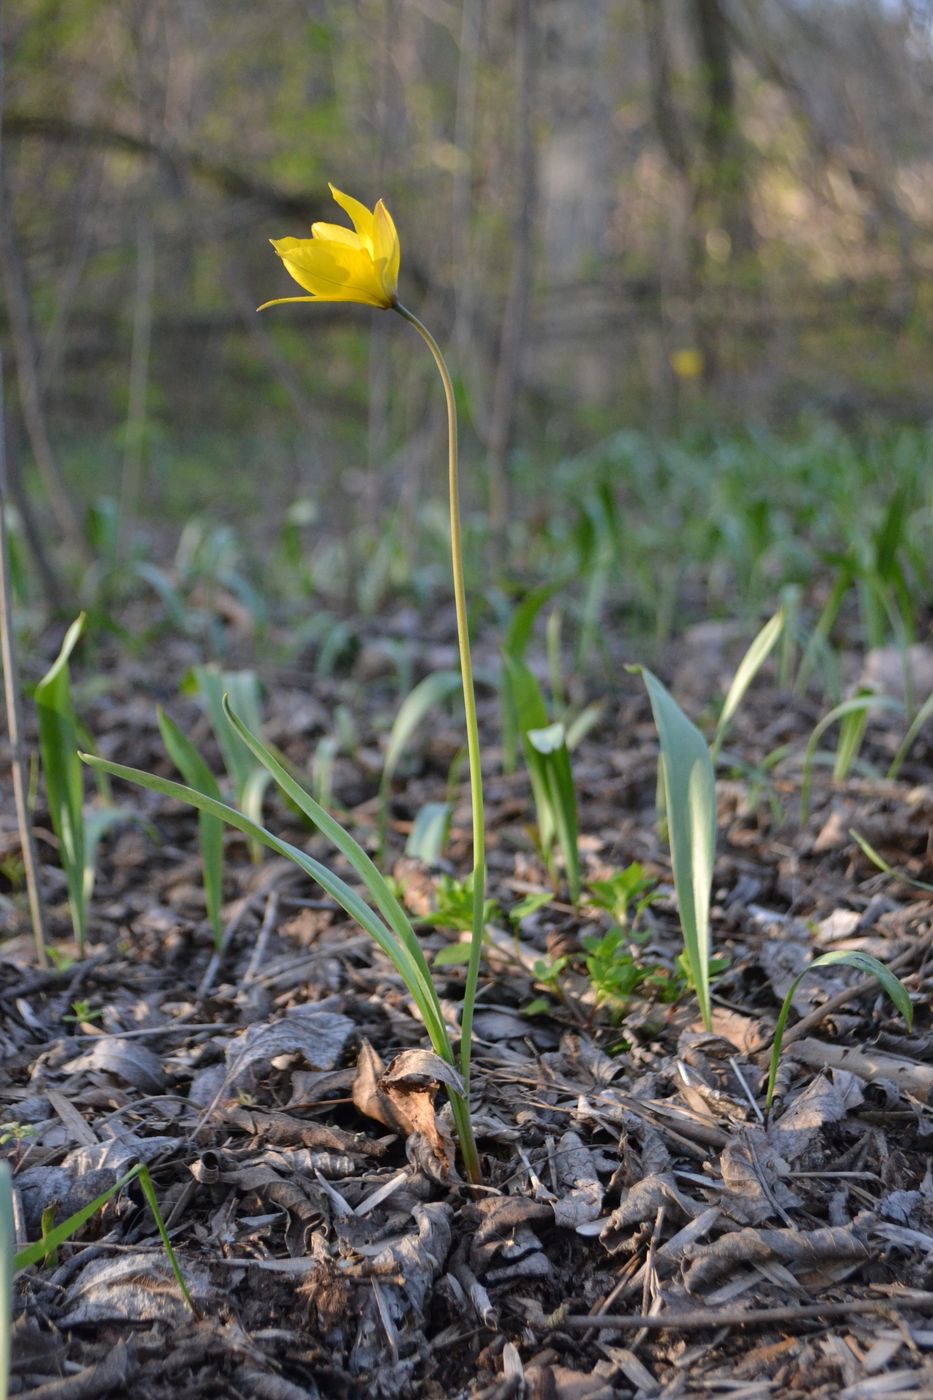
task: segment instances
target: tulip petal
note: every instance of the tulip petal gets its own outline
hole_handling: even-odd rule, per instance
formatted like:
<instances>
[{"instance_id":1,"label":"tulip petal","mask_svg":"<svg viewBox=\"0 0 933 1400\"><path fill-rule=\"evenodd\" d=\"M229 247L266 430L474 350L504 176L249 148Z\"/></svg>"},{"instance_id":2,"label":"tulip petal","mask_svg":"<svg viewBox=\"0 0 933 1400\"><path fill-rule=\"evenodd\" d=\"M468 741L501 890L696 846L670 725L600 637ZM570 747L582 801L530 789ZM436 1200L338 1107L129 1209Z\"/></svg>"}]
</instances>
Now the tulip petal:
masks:
<instances>
[{"instance_id":1,"label":"tulip petal","mask_svg":"<svg viewBox=\"0 0 933 1400\"><path fill-rule=\"evenodd\" d=\"M374 210L374 260L378 263L383 259L382 281L384 289L390 298L394 298L397 290L400 259L400 246L397 231L391 215L380 198Z\"/></svg>"},{"instance_id":2,"label":"tulip petal","mask_svg":"<svg viewBox=\"0 0 933 1400\"><path fill-rule=\"evenodd\" d=\"M270 300L260 305L256 311L261 311L271 306L300 302L313 302L320 299L317 296L308 296L279 298Z\"/></svg>"},{"instance_id":3,"label":"tulip petal","mask_svg":"<svg viewBox=\"0 0 933 1400\"><path fill-rule=\"evenodd\" d=\"M387 296L372 259L363 249L320 239L303 240L287 239L273 243L289 273L304 289L320 299L346 300L385 307L391 304L391 298Z\"/></svg>"},{"instance_id":4,"label":"tulip petal","mask_svg":"<svg viewBox=\"0 0 933 1400\"><path fill-rule=\"evenodd\" d=\"M331 183L329 187L335 201L340 205L349 216L362 243L372 257L374 253L373 241L374 237L374 215L362 203L338 190Z\"/></svg>"},{"instance_id":5,"label":"tulip petal","mask_svg":"<svg viewBox=\"0 0 933 1400\"><path fill-rule=\"evenodd\" d=\"M359 250L363 250L361 239L357 233L341 225L318 221L312 224L312 236L317 239L341 243Z\"/></svg>"}]
</instances>

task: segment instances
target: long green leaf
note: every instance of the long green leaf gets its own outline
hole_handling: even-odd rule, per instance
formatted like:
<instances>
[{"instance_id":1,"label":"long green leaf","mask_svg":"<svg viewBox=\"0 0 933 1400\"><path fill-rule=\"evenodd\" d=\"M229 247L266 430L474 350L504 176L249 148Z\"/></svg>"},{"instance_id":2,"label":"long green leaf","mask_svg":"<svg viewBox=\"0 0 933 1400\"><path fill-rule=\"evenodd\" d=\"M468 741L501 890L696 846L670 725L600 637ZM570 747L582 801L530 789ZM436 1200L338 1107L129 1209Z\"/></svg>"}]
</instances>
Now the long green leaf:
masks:
<instances>
[{"instance_id":1,"label":"long green leaf","mask_svg":"<svg viewBox=\"0 0 933 1400\"><path fill-rule=\"evenodd\" d=\"M206 812L198 812L199 837L206 910L213 934L215 949L220 947L223 935L221 916L223 873L223 823ZM188 785L218 800L222 796L216 779L195 745L159 706L157 713L159 727L167 753Z\"/></svg>"},{"instance_id":2,"label":"long green leaf","mask_svg":"<svg viewBox=\"0 0 933 1400\"><path fill-rule=\"evenodd\" d=\"M748 648L736 671L726 696L717 725L710 752L714 769L729 724L751 683L779 639L785 623L785 613L782 607L761 629Z\"/></svg>"},{"instance_id":3,"label":"long green leaf","mask_svg":"<svg viewBox=\"0 0 933 1400\"><path fill-rule=\"evenodd\" d=\"M85 617L83 612L68 629L57 658L35 689L40 750L52 825L59 842L61 862L65 874L73 925L79 956L83 956L86 936L85 851L83 806L84 790L82 769L77 757L78 740L76 720L71 693L68 661L84 629Z\"/></svg>"},{"instance_id":4,"label":"long green leaf","mask_svg":"<svg viewBox=\"0 0 933 1400\"><path fill-rule=\"evenodd\" d=\"M0 1400L7 1400L10 1374L15 1240L12 1194L12 1181L9 1164L3 1160L0 1164Z\"/></svg>"},{"instance_id":5,"label":"long green leaf","mask_svg":"<svg viewBox=\"0 0 933 1400\"><path fill-rule=\"evenodd\" d=\"M269 749L247 727L231 708L229 701L225 696L224 702L225 714L238 735L271 776L281 790L346 859L362 881L375 905L409 955L425 997L436 1000L436 994L422 949L408 917L389 885L369 856L352 836L292 777ZM411 989L410 979L406 977L406 982Z\"/></svg>"},{"instance_id":6,"label":"long green leaf","mask_svg":"<svg viewBox=\"0 0 933 1400\"><path fill-rule=\"evenodd\" d=\"M710 976L710 931L709 914L715 855L716 827L716 804L714 771L706 741L655 675L645 667L633 667L645 681L660 741L660 762L675 886L688 965L705 1027L711 1029Z\"/></svg>"},{"instance_id":7,"label":"long green leaf","mask_svg":"<svg viewBox=\"0 0 933 1400\"><path fill-rule=\"evenodd\" d=\"M217 818L297 865L312 879L374 939L398 971L416 1003L436 1052L453 1064L454 1060L439 1003L429 976L423 977L407 943L400 941L351 887L308 854L260 826L233 808L195 789L149 773L83 753L80 758L86 763L150 790L186 803ZM426 967L422 954L419 965Z\"/></svg>"},{"instance_id":8,"label":"long green leaf","mask_svg":"<svg viewBox=\"0 0 933 1400\"><path fill-rule=\"evenodd\" d=\"M786 1024L794 995L803 978L815 968L837 964L847 965L876 978L884 991L903 1017L909 1030L912 1026L913 1010L908 993L897 977L883 964L871 955L858 951L837 951L824 954L813 960L793 981L784 999L776 1024L770 1062L766 1098L766 1109L771 1107Z\"/></svg>"}]
</instances>

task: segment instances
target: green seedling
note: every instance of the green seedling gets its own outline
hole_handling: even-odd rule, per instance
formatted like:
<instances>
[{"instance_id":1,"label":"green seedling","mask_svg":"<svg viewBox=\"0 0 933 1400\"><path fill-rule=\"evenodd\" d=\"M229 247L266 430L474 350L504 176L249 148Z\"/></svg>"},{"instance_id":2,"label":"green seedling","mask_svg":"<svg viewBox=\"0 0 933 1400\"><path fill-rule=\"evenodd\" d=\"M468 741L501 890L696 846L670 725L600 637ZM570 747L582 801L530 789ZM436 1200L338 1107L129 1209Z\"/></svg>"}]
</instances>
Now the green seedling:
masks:
<instances>
[{"instance_id":1,"label":"green seedling","mask_svg":"<svg viewBox=\"0 0 933 1400\"><path fill-rule=\"evenodd\" d=\"M69 660L84 628L85 616L83 612L68 629L58 656L35 690L39 732L39 746L52 826L59 843L60 858L65 876L72 922L79 957L84 957L89 902L93 890L97 851L102 837L119 822L127 820L129 813L113 808L85 808L83 772L78 758L79 732L71 691Z\"/></svg>"},{"instance_id":2,"label":"green seedling","mask_svg":"<svg viewBox=\"0 0 933 1400\"><path fill-rule=\"evenodd\" d=\"M896 779L905 760L916 739L925 726L933 717L933 694L932 692L918 710L908 728L904 738L898 749L886 775L888 779L892 780Z\"/></svg>"},{"instance_id":3,"label":"green seedling","mask_svg":"<svg viewBox=\"0 0 933 1400\"><path fill-rule=\"evenodd\" d=\"M656 881L646 874L640 862L633 863L603 880L591 881L588 886L589 903L606 912L619 928L627 930L630 938L637 938L639 933L638 926L641 915L657 898Z\"/></svg>"},{"instance_id":4,"label":"green seedling","mask_svg":"<svg viewBox=\"0 0 933 1400\"><path fill-rule=\"evenodd\" d=\"M91 1023L102 1019L104 1012L99 1008L92 1008L89 1002L82 1000L77 1000L72 1003L72 1013L63 1015L62 1018L63 1022L72 1024Z\"/></svg>"},{"instance_id":5,"label":"green seedling","mask_svg":"<svg viewBox=\"0 0 933 1400\"><path fill-rule=\"evenodd\" d=\"M146 1165L139 1163L123 1175L109 1188L57 1226L47 1228L44 1216L42 1238L15 1254L12 1267L16 1273L49 1259L61 1245L72 1238L89 1219L130 1183L137 1179L154 1220L165 1252L181 1292L191 1311L197 1316L197 1312L166 1231L150 1174ZM2 1199L0 1199L0 1216L2 1216Z\"/></svg>"},{"instance_id":6,"label":"green seedling","mask_svg":"<svg viewBox=\"0 0 933 1400\"><path fill-rule=\"evenodd\" d=\"M883 873L913 888L925 893L933 893L933 884L915 879L906 873L890 865L866 839L854 829L850 829L849 834L869 860Z\"/></svg>"},{"instance_id":7,"label":"green seedling","mask_svg":"<svg viewBox=\"0 0 933 1400\"><path fill-rule=\"evenodd\" d=\"M449 838L453 809L452 802L427 802L418 810L406 841L405 850L406 855L417 859L429 866L435 865L441 860Z\"/></svg>"},{"instance_id":8,"label":"green seedling","mask_svg":"<svg viewBox=\"0 0 933 1400\"><path fill-rule=\"evenodd\" d=\"M736 671L724 701L710 749L711 760L715 769L728 727L752 681L779 640L785 625L785 614L782 608L764 625L750 645Z\"/></svg>"},{"instance_id":9,"label":"green seedling","mask_svg":"<svg viewBox=\"0 0 933 1400\"><path fill-rule=\"evenodd\" d=\"M654 674L641 666L630 669L644 677L660 741L659 775L667 821L673 871L690 985L696 994L705 1029L712 1029L710 990L710 906L716 843L716 803L714 770L706 741Z\"/></svg>"},{"instance_id":10,"label":"green seedling","mask_svg":"<svg viewBox=\"0 0 933 1400\"><path fill-rule=\"evenodd\" d=\"M410 741L429 713L461 692L462 683L460 673L455 671L438 671L430 674L418 683L402 703L396 715L388 740L379 791L379 816L378 861L384 861L386 849L389 802L394 775Z\"/></svg>"},{"instance_id":11,"label":"green seedling","mask_svg":"<svg viewBox=\"0 0 933 1400\"><path fill-rule=\"evenodd\" d=\"M509 621L503 643L503 652L520 662L524 661L538 615L543 607L565 583L560 581L542 585L530 591L516 607ZM515 771L520 740L515 712L508 686L506 673L504 667L500 675L500 711L502 742L502 767L506 773Z\"/></svg>"},{"instance_id":12,"label":"green seedling","mask_svg":"<svg viewBox=\"0 0 933 1400\"><path fill-rule=\"evenodd\" d=\"M271 780L268 774L239 739L227 720L224 708L224 697L229 695L232 706L254 735L261 733L261 694L258 678L253 671L223 671L216 665L194 667L192 674L193 688L204 704L221 753L237 806L257 824L261 824L264 798ZM250 842L251 857L257 862L260 858L260 847Z\"/></svg>"},{"instance_id":13,"label":"green seedling","mask_svg":"<svg viewBox=\"0 0 933 1400\"><path fill-rule=\"evenodd\" d=\"M873 709L884 709L897 712L903 712L903 706L893 698L862 690L855 696L833 707L815 726L807 745L801 778L800 805L800 824L804 827L809 819L813 767L816 760L819 743L826 731L835 723L842 722L840 740L834 760L834 777L838 782L846 776L857 752L868 713Z\"/></svg>"},{"instance_id":14,"label":"green seedling","mask_svg":"<svg viewBox=\"0 0 933 1400\"><path fill-rule=\"evenodd\" d=\"M473 886L470 876L460 881L443 873L439 878L435 890L435 907L432 912L415 920L416 924L448 929L459 932L469 932L472 926ZM484 904L483 919L484 925L501 919L501 912L493 899L485 899Z\"/></svg>"},{"instance_id":15,"label":"green seedling","mask_svg":"<svg viewBox=\"0 0 933 1400\"><path fill-rule=\"evenodd\" d=\"M793 997L803 978L815 968L840 964L852 967L876 978L882 988L906 1022L908 1029L912 1028L913 1010L908 993L898 978L883 964L871 955L856 951L837 951L824 954L816 958L793 981L783 1001L775 1029L770 1061L766 1095L766 1110L771 1107L786 1024L792 1004Z\"/></svg>"},{"instance_id":16,"label":"green seedling","mask_svg":"<svg viewBox=\"0 0 933 1400\"><path fill-rule=\"evenodd\" d=\"M549 723L544 699L537 681L527 666L507 652L503 652L505 686L517 731L520 735L532 789L541 853L551 870L554 845L560 847L570 898L574 903L579 899L581 885L580 864L577 837L577 809L566 732L563 723Z\"/></svg>"},{"instance_id":17,"label":"green seedling","mask_svg":"<svg viewBox=\"0 0 933 1400\"><path fill-rule=\"evenodd\" d=\"M206 910L212 931L215 950L219 950L224 939L221 913L223 878L223 823L205 812L198 812L198 830ZM167 753L187 784L219 800L221 795L219 786L212 772L191 741L160 707L157 712L158 724Z\"/></svg>"}]
</instances>

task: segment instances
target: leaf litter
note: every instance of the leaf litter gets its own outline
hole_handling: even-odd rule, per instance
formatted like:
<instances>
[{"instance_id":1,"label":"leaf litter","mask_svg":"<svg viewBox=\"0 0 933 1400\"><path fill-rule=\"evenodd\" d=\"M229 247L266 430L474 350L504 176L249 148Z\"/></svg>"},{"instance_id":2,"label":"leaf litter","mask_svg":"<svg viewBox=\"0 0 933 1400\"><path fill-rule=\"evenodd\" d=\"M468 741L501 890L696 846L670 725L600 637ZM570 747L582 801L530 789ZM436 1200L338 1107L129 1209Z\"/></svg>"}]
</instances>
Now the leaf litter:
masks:
<instances>
[{"instance_id":1,"label":"leaf litter","mask_svg":"<svg viewBox=\"0 0 933 1400\"><path fill-rule=\"evenodd\" d=\"M848 834L854 826L893 868L929 881L930 747L920 737L896 781L814 775L809 823L799 828L799 772L779 773L766 796L725 775L717 782L720 828L712 913L715 954L729 959L715 983L713 1032L704 1031L689 997L667 1002L641 987L622 1005L602 1003L586 977L584 940L607 929L606 914L555 894L526 834L532 811L522 774L489 775L490 897L506 912L531 893L543 899L514 925L491 924L475 1024L474 1119L486 1175L479 1191L459 1178L446 1095L460 1077L424 1047L423 1029L394 970L321 892L274 859L255 867L238 836L225 838L225 943L216 955L204 917L192 814L154 797L135 795L160 844L131 828L105 842L84 960L37 972L21 915L0 947L0 1117L20 1130L1 1150L12 1164L20 1244L95 1198L136 1162L146 1162L199 1315L185 1309L136 1184L114 1197L52 1260L17 1277L12 1393L41 1396L385 1396L556 1397L561 1400L668 1395L919 1397L933 1392L933 1029L930 1019L933 906L916 888L878 871ZM654 825L655 737L646 700L632 681L574 754L585 881L637 860L658 883L636 954L671 971L681 944L667 851ZM874 987L846 968L820 969L797 988L771 1115L763 1111L770 1039L783 994L818 951L856 948L898 965L916 1010L910 1034ZM307 674L270 685L269 733L298 767L306 765L342 686ZM109 698L86 717L109 756L158 769L158 737L140 702L150 678L116 668ZM438 796L459 741L452 721L436 716L391 790L390 837L400 847L419 807ZM371 682L372 714L349 676L362 738L358 757L342 757L335 796L371 845L378 827L377 713L388 701ZM807 744L813 707L770 686L754 687L734 720L730 746L753 764L779 736ZM431 957L459 936L430 920L438 876L467 869L469 812L461 798L440 870L401 860L395 870ZM454 1026L461 966L437 969L447 1023ZM316 855L323 848L284 808L275 821ZM691 665L680 649L680 698L697 713L708 697L689 694ZM52 908L58 947L69 948L66 910ZM883 755L891 746L880 720L865 740ZM541 982L541 965L568 959L556 982ZM483 700L480 719L495 733L496 701ZM425 638L418 670L446 639ZM99 1016L66 1020L79 998ZM48 889L63 889L47 863Z\"/></svg>"}]
</instances>

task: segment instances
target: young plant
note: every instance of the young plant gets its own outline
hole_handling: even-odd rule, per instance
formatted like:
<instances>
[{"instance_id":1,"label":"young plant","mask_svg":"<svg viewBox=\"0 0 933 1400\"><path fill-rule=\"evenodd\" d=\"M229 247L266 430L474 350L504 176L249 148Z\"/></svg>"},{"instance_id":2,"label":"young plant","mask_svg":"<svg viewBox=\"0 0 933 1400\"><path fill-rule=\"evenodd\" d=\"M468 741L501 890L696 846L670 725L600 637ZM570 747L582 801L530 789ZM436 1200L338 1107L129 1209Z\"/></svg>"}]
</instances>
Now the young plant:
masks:
<instances>
[{"instance_id":1,"label":"young plant","mask_svg":"<svg viewBox=\"0 0 933 1400\"><path fill-rule=\"evenodd\" d=\"M331 187L335 199L351 218L354 230L323 223L313 224L311 239L286 238L272 243L288 271L309 295L280 298L276 302L353 302L396 312L415 329L431 353L442 382L448 414L448 497L453 590L465 715L472 815L473 857L470 951L461 1017L459 1061L462 1089L451 1089L451 1105L466 1171L470 1181L479 1182L480 1170L469 1105L473 1015L484 932L485 892L485 839L481 763L465 592L459 494L457 419L453 385L440 348L426 327L397 300L400 248L394 223L381 200L373 211ZM229 824L296 863L330 895L383 948L404 981L420 1013L436 1053L450 1065L456 1064L442 1009L414 929L388 883L356 841L297 782L226 703L223 709L236 734L283 792L340 851L364 885L371 903L306 853L275 836L250 817L199 791L131 769L90 759L94 765L159 792L179 798Z\"/></svg>"},{"instance_id":2,"label":"young plant","mask_svg":"<svg viewBox=\"0 0 933 1400\"><path fill-rule=\"evenodd\" d=\"M78 726L71 693L69 659L83 631L85 616L83 612L68 629L57 658L35 689L41 759L52 825L59 843L60 859L65 876L72 922L79 957L83 957L86 941L88 906L94 883L97 849L104 834L117 823L126 819L127 813L113 808L96 808L85 810L83 772L78 756Z\"/></svg>"},{"instance_id":3,"label":"young plant","mask_svg":"<svg viewBox=\"0 0 933 1400\"><path fill-rule=\"evenodd\" d=\"M192 673L193 688L203 702L213 729L235 797L236 805L257 823L261 823L263 800L270 781L269 776L232 731L224 711L224 697L229 696L232 707L243 719L250 732L261 733L261 696L258 676L252 671L224 671L214 665L196 666ZM251 847L253 859L259 861L259 848ZM187 781L192 781L178 764Z\"/></svg>"},{"instance_id":4,"label":"young plant","mask_svg":"<svg viewBox=\"0 0 933 1400\"><path fill-rule=\"evenodd\" d=\"M137 1163L106 1190L59 1225L46 1229L44 1220L42 1237L15 1254L13 1261L13 1271L17 1273L54 1255L60 1245L71 1239L83 1225L120 1191L137 1179L154 1219L163 1247L181 1293L192 1312L197 1316L197 1311L169 1240L158 1203L150 1173L145 1163ZM2 1184L0 1179L0 1250L2 1250L3 1217Z\"/></svg>"},{"instance_id":5,"label":"young plant","mask_svg":"<svg viewBox=\"0 0 933 1400\"><path fill-rule=\"evenodd\" d=\"M212 931L215 950L219 951L223 940L221 913L223 876L223 823L206 812L200 812L198 820L199 839L206 910ZM221 793L214 775L191 741L159 706L157 714L160 731L169 756L189 786L193 787L219 800Z\"/></svg>"},{"instance_id":6,"label":"young plant","mask_svg":"<svg viewBox=\"0 0 933 1400\"><path fill-rule=\"evenodd\" d=\"M781 1007L775 1029L770 1061L766 1095L766 1110L771 1107L786 1024L794 995L804 976L814 969L823 966L843 964L875 977L884 991L903 1017L910 1030L912 1026L913 1010L908 993L898 978L883 964L871 955L857 951L836 951L823 954L812 961L795 979L788 990Z\"/></svg>"},{"instance_id":7,"label":"young plant","mask_svg":"<svg viewBox=\"0 0 933 1400\"><path fill-rule=\"evenodd\" d=\"M710 929L709 914L715 855L716 827L715 777L709 749L703 736L683 712L660 681L645 667L629 668L644 678L660 742L659 769L670 844L673 874L690 983L696 994L705 1029L712 1030L710 991Z\"/></svg>"},{"instance_id":8,"label":"young plant","mask_svg":"<svg viewBox=\"0 0 933 1400\"><path fill-rule=\"evenodd\" d=\"M413 735L431 711L448 700L463 685L459 673L454 671L438 671L430 674L418 683L401 704L394 720L387 745L379 791L378 859L383 862L386 852L389 802L394 775L405 750Z\"/></svg>"},{"instance_id":9,"label":"young plant","mask_svg":"<svg viewBox=\"0 0 933 1400\"><path fill-rule=\"evenodd\" d=\"M562 854L570 898L575 903L580 896L581 880L577 832L577 809L566 732L563 723L549 723L545 701L537 681L525 663L503 651L504 677L509 706L521 740L532 789L538 828L538 839L542 855L550 867L554 844L558 845Z\"/></svg>"},{"instance_id":10,"label":"young plant","mask_svg":"<svg viewBox=\"0 0 933 1400\"><path fill-rule=\"evenodd\" d=\"M833 707L815 726L808 742L802 771L800 795L800 825L805 826L809 818L813 767L816 760L819 742L827 730L835 723L840 722L840 737L833 763L833 777L840 782L846 777L857 752L869 711L876 708L902 712L903 706L895 699L863 689L856 695Z\"/></svg>"}]
</instances>

